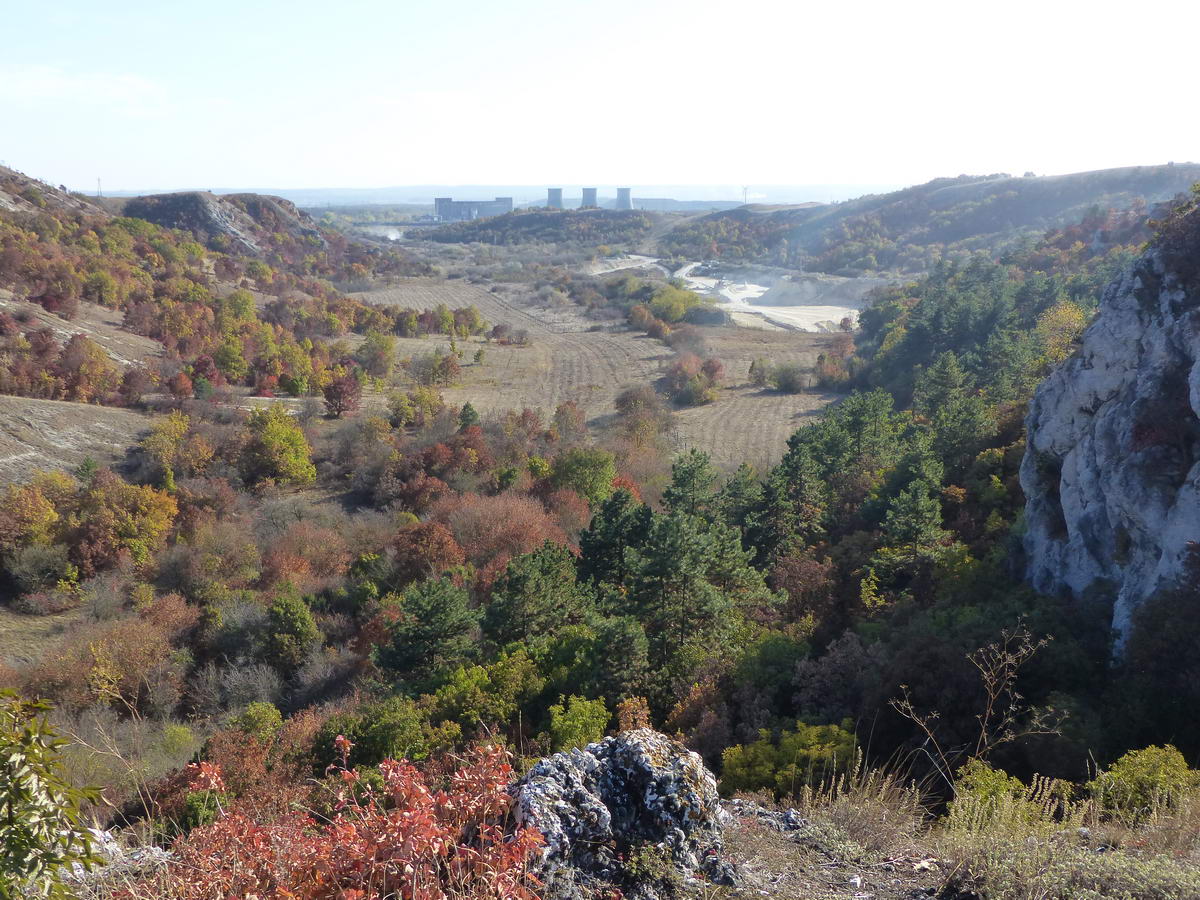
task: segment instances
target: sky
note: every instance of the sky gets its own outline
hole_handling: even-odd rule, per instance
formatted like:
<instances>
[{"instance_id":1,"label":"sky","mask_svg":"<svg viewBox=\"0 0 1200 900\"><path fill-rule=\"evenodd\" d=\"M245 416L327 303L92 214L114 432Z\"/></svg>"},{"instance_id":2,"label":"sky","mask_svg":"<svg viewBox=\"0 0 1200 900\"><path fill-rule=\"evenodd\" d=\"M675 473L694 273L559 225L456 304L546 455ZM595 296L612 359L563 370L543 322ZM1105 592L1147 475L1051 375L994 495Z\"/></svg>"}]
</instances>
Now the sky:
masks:
<instances>
[{"instance_id":1,"label":"sky","mask_svg":"<svg viewBox=\"0 0 1200 900\"><path fill-rule=\"evenodd\" d=\"M1200 29L1200 4L1183 0L955 2L583 0L207 1L203 3L0 0L4 50L0 58L0 162L73 190L120 189L372 187L435 184L625 185L658 185L915 184L940 176L999 172L1047 174L1200 159L1200 117L1193 115L1196 78L1190 42Z\"/></svg>"}]
</instances>

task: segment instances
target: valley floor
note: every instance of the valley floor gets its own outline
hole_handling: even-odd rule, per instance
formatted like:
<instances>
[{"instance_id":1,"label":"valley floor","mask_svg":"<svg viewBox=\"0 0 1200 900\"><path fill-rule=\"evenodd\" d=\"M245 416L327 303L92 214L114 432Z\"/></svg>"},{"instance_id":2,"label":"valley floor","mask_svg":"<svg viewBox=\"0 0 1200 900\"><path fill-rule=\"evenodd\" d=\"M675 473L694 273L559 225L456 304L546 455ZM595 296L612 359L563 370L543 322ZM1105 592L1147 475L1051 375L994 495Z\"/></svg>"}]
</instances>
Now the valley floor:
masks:
<instances>
[{"instance_id":1,"label":"valley floor","mask_svg":"<svg viewBox=\"0 0 1200 900\"><path fill-rule=\"evenodd\" d=\"M658 340L615 326L600 326L572 307L542 308L462 281L411 280L391 287L354 295L364 301L426 310L443 303L452 308L474 305L491 325L504 324L530 333L528 347L486 345L483 365L464 365L461 383L442 392L452 406L469 402L482 413L529 407L550 414L560 402L575 400L593 425L602 425L613 413L616 394L631 384L652 384L662 377L676 354ZM678 450L696 447L709 453L717 465L730 469L745 461L762 468L776 463L784 452L787 438L835 398L820 392L785 394L752 386L746 378L750 364L756 357L811 366L830 339L827 335L721 326L701 328L709 354L722 360L727 374L726 386L716 403L675 412L673 443ZM397 340L399 357L425 353L447 342L427 338Z\"/></svg>"}]
</instances>

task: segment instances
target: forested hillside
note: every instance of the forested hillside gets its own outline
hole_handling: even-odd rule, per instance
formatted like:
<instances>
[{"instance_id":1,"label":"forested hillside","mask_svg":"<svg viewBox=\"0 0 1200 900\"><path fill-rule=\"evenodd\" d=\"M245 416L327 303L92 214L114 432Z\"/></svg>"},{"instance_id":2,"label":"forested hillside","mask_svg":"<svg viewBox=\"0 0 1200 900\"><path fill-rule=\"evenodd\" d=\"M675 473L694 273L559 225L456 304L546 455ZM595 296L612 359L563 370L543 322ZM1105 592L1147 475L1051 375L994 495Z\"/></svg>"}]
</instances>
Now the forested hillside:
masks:
<instances>
[{"instance_id":1,"label":"forested hillside","mask_svg":"<svg viewBox=\"0 0 1200 900\"><path fill-rule=\"evenodd\" d=\"M498 245L515 245L531 243L580 244L591 246L604 245L623 248L635 244L651 230L657 218L654 213L594 209L578 210L559 210L531 209L517 211L501 216L441 226L429 234L431 240L449 243L477 242Z\"/></svg>"},{"instance_id":2,"label":"forested hillside","mask_svg":"<svg viewBox=\"0 0 1200 900\"><path fill-rule=\"evenodd\" d=\"M755 261L841 275L857 275L872 272L921 273L943 260L963 260L976 250L996 254L1032 244L1046 230L1069 225L1100 210L1136 208L1140 210L1188 190L1200 177L1200 165L1183 164L1106 170L1061 176L1016 178L1004 175L939 179L889 194L873 195L833 205L776 208L749 206L681 223L659 241L666 256Z\"/></svg>"}]
</instances>

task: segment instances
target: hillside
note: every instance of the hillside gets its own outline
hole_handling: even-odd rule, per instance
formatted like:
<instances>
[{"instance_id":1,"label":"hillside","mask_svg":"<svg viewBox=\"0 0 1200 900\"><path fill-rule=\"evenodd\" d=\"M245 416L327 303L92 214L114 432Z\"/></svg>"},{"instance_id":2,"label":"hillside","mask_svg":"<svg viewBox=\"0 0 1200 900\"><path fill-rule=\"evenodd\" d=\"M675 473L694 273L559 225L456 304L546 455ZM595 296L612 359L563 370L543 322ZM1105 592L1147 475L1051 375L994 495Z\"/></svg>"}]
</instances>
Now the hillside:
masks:
<instances>
[{"instance_id":1,"label":"hillside","mask_svg":"<svg viewBox=\"0 0 1200 900\"><path fill-rule=\"evenodd\" d=\"M37 181L11 168L0 166L0 212L15 213L33 213L50 208L98 215L102 211L89 200L67 190L64 186L56 187Z\"/></svg>"},{"instance_id":2,"label":"hillside","mask_svg":"<svg viewBox=\"0 0 1200 900\"><path fill-rule=\"evenodd\" d=\"M944 178L888 194L874 195L828 206L778 207L749 206L694 219L679 225L659 241L663 256L762 261L833 274L851 275L887 271L914 273L924 271L941 258L982 250L995 254L1033 239L1045 231L1077 221L1094 207L1121 209L1160 202L1188 190L1200 177L1200 164L1120 168L1049 177L967 176Z\"/></svg>"},{"instance_id":3,"label":"hillside","mask_svg":"<svg viewBox=\"0 0 1200 900\"><path fill-rule=\"evenodd\" d=\"M0 395L0 484L26 481L35 472L41 469L73 469L89 457L101 465L112 465L124 459L126 449L148 432L154 421L149 417L129 410L102 408L94 405Z\"/></svg>"}]
</instances>

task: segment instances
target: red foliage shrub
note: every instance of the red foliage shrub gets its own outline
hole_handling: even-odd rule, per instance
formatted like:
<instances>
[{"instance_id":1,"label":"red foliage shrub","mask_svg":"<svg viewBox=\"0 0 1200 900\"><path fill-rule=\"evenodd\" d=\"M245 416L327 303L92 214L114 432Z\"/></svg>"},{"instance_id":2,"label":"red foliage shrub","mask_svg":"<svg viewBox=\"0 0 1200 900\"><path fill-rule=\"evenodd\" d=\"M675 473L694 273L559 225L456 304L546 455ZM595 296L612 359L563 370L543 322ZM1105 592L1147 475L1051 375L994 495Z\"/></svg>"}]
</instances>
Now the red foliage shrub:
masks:
<instances>
[{"instance_id":1,"label":"red foliage shrub","mask_svg":"<svg viewBox=\"0 0 1200 900\"><path fill-rule=\"evenodd\" d=\"M316 590L329 580L345 573L351 560L351 553L344 538L334 530L306 521L293 523L273 544L263 557L263 576L266 584L272 585L290 581L303 593Z\"/></svg>"},{"instance_id":2,"label":"red foliage shrub","mask_svg":"<svg viewBox=\"0 0 1200 900\"><path fill-rule=\"evenodd\" d=\"M468 559L480 566L502 555L515 556L530 552L547 540L565 544L566 536L542 505L532 498L512 495L485 496L472 494L443 498L430 509L430 518L445 524L465 551Z\"/></svg>"},{"instance_id":3,"label":"red foliage shrub","mask_svg":"<svg viewBox=\"0 0 1200 900\"><path fill-rule=\"evenodd\" d=\"M168 387L172 395L178 400L186 399L192 396L194 388L192 380L186 373L180 372L171 377L168 383Z\"/></svg>"},{"instance_id":4,"label":"red foliage shrub","mask_svg":"<svg viewBox=\"0 0 1200 900\"><path fill-rule=\"evenodd\" d=\"M186 900L249 896L294 900L381 900L398 897L410 900L480 900L484 898L534 900L537 882L527 867L531 854L542 844L537 830L512 826L512 800L506 790L514 775L504 750L492 747L472 751L442 789L434 789L410 763L386 760L379 765L382 788L369 787L355 772L340 768L333 773L341 781L334 818L324 824L294 810L267 824L238 809L230 810L213 824L196 829L174 844L175 857L165 874L136 886L126 897L164 894ZM340 737L339 746L344 758L350 743Z\"/></svg>"},{"instance_id":5,"label":"red foliage shrub","mask_svg":"<svg viewBox=\"0 0 1200 900\"><path fill-rule=\"evenodd\" d=\"M200 620L201 612L199 608L189 604L178 594L172 593L157 597L142 614L146 621L156 626L174 643L178 643L195 629Z\"/></svg>"},{"instance_id":6,"label":"red foliage shrub","mask_svg":"<svg viewBox=\"0 0 1200 900\"><path fill-rule=\"evenodd\" d=\"M587 500L571 489L559 489L549 494L545 500L546 509L554 516L562 530L574 539L591 521L591 511Z\"/></svg>"},{"instance_id":7,"label":"red foliage shrub","mask_svg":"<svg viewBox=\"0 0 1200 900\"><path fill-rule=\"evenodd\" d=\"M397 576L402 586L421 580L436 577L465 563L465 553L448 528L440 522L431 521L416 523L400 530L393 543Z\"/></svg>"},{"instance_id":8,"label":"red foliage shrub","mask_svg":"<svg viewBox=\"0 0 1200 900\"><path fill-rule=\"evenodd\" d=\"M450 492L449 486L439 478L420 473L406 479L391 472L385 472L375 489L375 504L382 506L395 503L418 514L426 511L438 500Z\"/></svg>"},{"instance_id":9,"label":"red foliage shrub","mask_svg":"<svg viewBox=\"0 0 1200 900\"><path fill-rule=\"evenodd\" d=\"M830 614L835 600L836 578L836 567L829 558L820 558L811 548L799 548L777 558L772 562L768 575L768 583L773 590L785 591L789 598L788 607L783 611L786 621L796 621L807 614L812 614L819 624Z\"/></svg>"},{"instance_id":10,"label":"red foliage shrub","mask_svg":"<svg viewBox=\"0 0 1200 900\"><path fill-rule=\"evenodd\" d=\"M619 474L613 481L613 488L614 492L623 489L629 491L637 501L641 502L643 500L640 488L636 481L627 475Z\"/></svg>"}]
</instances>

